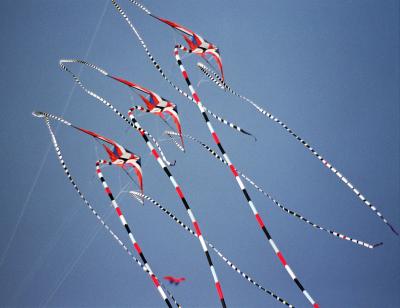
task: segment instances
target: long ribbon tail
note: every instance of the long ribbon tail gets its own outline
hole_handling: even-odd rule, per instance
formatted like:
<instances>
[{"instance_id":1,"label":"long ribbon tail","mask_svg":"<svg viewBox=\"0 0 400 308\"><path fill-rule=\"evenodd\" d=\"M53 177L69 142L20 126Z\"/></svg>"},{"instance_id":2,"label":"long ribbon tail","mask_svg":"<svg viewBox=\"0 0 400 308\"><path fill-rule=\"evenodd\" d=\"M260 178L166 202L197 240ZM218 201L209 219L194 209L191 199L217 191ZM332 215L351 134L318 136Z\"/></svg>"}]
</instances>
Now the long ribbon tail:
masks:
<instances>
[{"instance_id":1,"label":"long ribbon tail","mask_svg":"<svg viewBox=\"0 0 400 308\"><path fill-rule=\"evenodd\" d=\"M141 134L141 135L149 149L158 163L165 173L174 187L182 203L185 208L187 213L190 218L192 224L196 231L200 244L207 259L211 273L213 277L215 285L222 307L226 307L225 301L221 286L216 272L203 236L196 218L195 217L179 185L168 168L160 158L159 155L145 134ZM132 122L136 127L141 128L140 124L138 123L133 114L132 108L128 113L128 114Z\"/></svg>"},{"instance_id":2,"label":"long ribbon tail","mask_svg":"<svg viewBox=\"0 0 400 308\"><path fill-rule=\"evenodd\" d=\"M193 97L188 94L184 91L180 89L177 85L168 78L161 67L150 52L146 44L137 30L133 24L130 20L125 12L117 2L116 0L111 0L114 6L118 12L125 20L138 39L154 67L156 68L163 78L165 80L177 91L182 95L194 103L196 103ZM227 120L222 119L222 117L212 114L216 119L222 123L227 125L233 129L241 133L255 137L246 131L242 129L237 125L227 121ZM136 1L130 0L134 4L138 5ZM148 15L154 16L150 14Z\"/></svg>"},{"instance_id":3,"label":"long ribbon tail","mask_svg":"<svg viewBox=\"0 0 400 308\"><path fill-rule=\"evenodd\" d=\"M284 206L276 199L270 194L266 192L258 185L251 179L241 172L242 171L237 170L238 174L241 176L256 189L270 200L277 206L285 212L294 217L306 223L319 230L324 231L338 238L349 241L355 244L368 248L372 249L379 246L383 244L382 242L374 244L372 244L349 237L343 234L329 229L321 226L311 221L305 217L298 213ZM199 144L218 160L226 165L228 163L221 157L209 146L196 138L186 134L183 134L182 136L195 142ZM172 131L167 131L165 132L175 143L175 139L171 136L177 136L179 135Z\"/></svg>"},{"instance_id":4,"label":"long ribbon tail","mask_svg":"<svg viewBox=\"0 0 400 308\"><path fill-rule=\"evenodd\" d=\"M167 131L165 132L164 132L172 141L176 146L177 148L183 152L184 152L184 150L182 146L181 146L179 142L176 141L174 137L171 136L174 135L180 135L172 131ZM182 134L182 137L188 137L184 134Z\"/></svg>"},{"instance_id":5,"label":"long ribbon tail","mask_svg":"<svg viewBox=\"0 0 400 308\"><path fill-rule=\"evenodd\" d=\"M132 3L137 6L147 14L153 16L151 12L143 5L134 0L128 0Z\"/></svg>"},{"instance_id":6,"label":"long ribbon tail","mask_svg":"<svg viewBox=\"0 0 400 308\"><path fill-rule=\"evenodd\" d=\"M284 258L282 253L277 246L270 233L267 229L254 204L245 186L230 159L212 125L209 120L205 110L201 101L190 81L188 75L179 55L179 51L184 46L178 45L174 48L175 58L183 77L184 78L191 93L196 102L200 112L214 141L218 147L222 155L234 177L254 216L254 217L265 236L268 242L274 251L281 263L295 284L311 304L315 308L319 306L300 282L289 265Z\"/></svg>"},{"instance_id":7,"label":"long ribbon tail","mask_svg":"<svg viewBox=\"0 0 400 308\"><path fill-rule=\"evenodd\" d=\"M121 223L126 230L128 234L130 240L134 248L137 252L145 267L148 269L150 277L160 295L165 302L168 307L172 307L172 306L168 298L160 284L159 280L153 272L141 248L134 237L132 229L129 226L122 212L122 211L113 195L111 190L108 185L105 179L101 170L100 165L111 165L112 163L105 160L98 160L96 163L96 172L99 179L106 193L111 201L111 203L115 210L119 218Z\"/></svg>"},{"instance_id":8,"label":"long ribbon tail","mask_svg":"<svg viewBox=\"0 0 400 308\"><path fill-rule=\"evenodd\" d=\"M138 131L144 140L146 144L157 161L172 183L195 228L199 233L199 240L204 253L208 262L209 267L213 277L215 286L222 306L226 307L222 289L215 270L206 245L205 244L204 239L201 233L199 225L181 189L172 175L167 166L153 146L147 136L146 132L135 119L131 109L129 113L130 120L127 118L109 102L84 86L77 76L72 73L64 64L64 63L72 60L62 60L60 63L61 68L70 73L75 81L85 92L98 100L109 108L127 123Z\"/></svg>"},{"instance_id":9,"label":"long ribbon tail","mask_svg":"<svg viewBox=\"0 0 400 308\"><path fill-rule=\"evenodd\" d=\"M150 275L149 271L138 259L134 257L132 253L119 237L116 235L103 219L97 212L89 202L83 194L78 187L69 170L64 159L56 138L49 121L49 117L45 113L41 112L33 112L34 116L44 118L46 124L48 128L51 138L52 143L56 153L59 161L70 183L74 188L85 205L90 211L109 233L118 244L132 259L135 263L141 267L144 272ZM60 119L61 122L69 126L70 126L70 123L60 118L52 116L55 119ZM170 298L173 300L177 307L181 307L179 303L173 298Z\"/></svg>"},{"instance_id":10,"label":"long ribbon tail","mask_svg":"<svg viewBox=\"0 0 400 308\"><path fill-rule=\"evenodd\" d=\"M400 235L395 229L386 219L380 212L350 181L330 163L324 158L308 143L303 139L283 122L272 114L262 108L254 102L246 97L240 94L235 91L216 73L201 63L196 64L204 74L219 87L223 89L227 90L232 94L245 101L249 103L254 107L261 113L273 121L280 125L284 129L307 149L327 168L343 182L363 203L367 206L397 235Z\"/></svg>"},{"instance_id":11,"label":"long ribbon tail","mask_svg":"<svg viewBox=\"0 0 400 308\"><path fill-rule=\"evenodd\" d=\"M247 273L243 272L240 268L233 263L226 257L210 242L206 241L209 247L231 268L242 277L244 278L257 288L271 296L283 304L289 307L295 307L289 303L284 299L273 292L267 289L257 282L251 277ZM130 194L134 197L139 201L144 198L157 207L166 214L178 224L183 228L197 238L197 234L179 219L169 210L156 201L150 197L141 193L134 191L130 191Z\"/></svg>"},{"instance_id":12,"label":"long ribbon tail","mask_svg":"<svg viewBox=\"0 0 400 308\"><path fill-rule=\"evenodd\" d=\"M254 138L255 141L257 141L257 138L252 134L243 129L237 125L226 120L216 114L215 114L210 110L203 106L207 113L209 114L220 122L228 126L233 129L238 131L246 135L248 135Z\"/></svg>"},{"instance_id":13,"label":"long ribbon tail","mask_svg":"<svg viewBox=\"0 0 400 308\"><path fill-rule=\"evenodd\" d=\"M99 72L103 75L111 78L108 72L101 68L95 65L82 60L74 59L64 59L60 60L59 64L62 69L72 75L73 78L77 85L83 89L86 93L98 100L109 108L122 119L130 125L136 129L130 121L115 107L110 103L102 97L97 94L84 86L84 85L80 80L66 65L68 63L73 63L82 64L87 66ZM170 162L166 157L160 146L154 137L148 132L143 130L145 134L151 138L158 149L160 153L162 158L167 165L172 166L175 164L175 161Z\"/></svg>"}]
</instances>

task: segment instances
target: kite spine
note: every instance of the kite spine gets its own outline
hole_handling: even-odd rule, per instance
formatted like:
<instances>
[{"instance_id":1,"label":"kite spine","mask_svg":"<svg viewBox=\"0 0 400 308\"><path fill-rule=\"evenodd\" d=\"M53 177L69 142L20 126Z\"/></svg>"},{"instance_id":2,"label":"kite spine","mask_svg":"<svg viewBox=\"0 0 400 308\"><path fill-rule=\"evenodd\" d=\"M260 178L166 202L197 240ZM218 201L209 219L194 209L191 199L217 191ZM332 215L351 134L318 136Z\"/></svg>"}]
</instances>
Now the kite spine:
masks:
<instances>
[{"instance_id":1,"label":"kite spine","mask_svg":"<svg viewBox=\"0 0 400 308\"><path fill-rule=\"evenodd\" d=\"M134 257L132 253L128 248L122 241L112 230L92 206L80 190L74 180L63 158L61 151L54 133L52 130L49 120L51 118L58 120L67 125L71 127L71 124L61 118L52 115L47 113L39 112L33 112L34 116L39 117L44 117L44 120L51 136L51 140L59 161L69 181L74 188L77 193L86 206L96 218L111 235L118 244L132 259L135 263L141 267L144 272L150 275L149 271L138 259ZM179 303L175 299L171 293L163 286L167 291L169 295L176 305L177 307L181 307Z\"/></svg>"},{"instance_id":2,"label":"kite spine","mask_svg":"<svg viewBox=\"0 0 400 308\"><path fill-rule=\"evenodd\" d=\"M198 63L198 66L203 73L220 88L228 90L232 94L245 101L249 103L254 107L261 113L266 116L271 120L277 123L283 128L292 136L298 141L307 149L327 168L343 182L351 191L385 223L396 235L399 235L395 229L386 219L380 212L350 181L330 163L326 160L312 147L303 139L283 122L281 120L259 106L251 100L235 91L228 85L222 79L219 75L201 63Z\"/></svg>"}]
</instances>

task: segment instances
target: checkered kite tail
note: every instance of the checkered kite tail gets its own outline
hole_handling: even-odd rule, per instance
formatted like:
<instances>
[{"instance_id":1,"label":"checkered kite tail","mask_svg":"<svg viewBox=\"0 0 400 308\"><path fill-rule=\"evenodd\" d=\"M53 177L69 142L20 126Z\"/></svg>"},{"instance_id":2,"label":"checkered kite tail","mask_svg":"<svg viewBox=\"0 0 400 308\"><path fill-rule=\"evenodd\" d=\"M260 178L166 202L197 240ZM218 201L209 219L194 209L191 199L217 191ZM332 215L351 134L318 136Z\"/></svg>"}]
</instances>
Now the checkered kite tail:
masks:
<instances>
[{"instance_id":1,"label":"checkered kite tail","mask_svg":"<svg viewBox=\"0 0 400 308\"><path fill-rule=\"evenodd\" d=\"M223 259L225 263L242 277L244 278L259 289L271 296L283 304L289 307L295 307L290 304L285 300L277 295L273 292L267 289L257 282L247 274L241 270L220 252L214 245L207 241L206 242L209 247L214 250L214 252L218 254L219 257ZM141 193L135 191L131 191L132 196L136 198L140 202L144 198L157 207L165 213L178 224L183 228L194 236L197 237L196 233L185 224L172 213L172 212L150 197Z\"/></svg>"},{"instance_id":2,"label":"checkered kite tail","mask_svg":"<svg viewBox=\"0 0 400 308\"><path fill-rule=\"evenodd\" d=\"M190 81L188 75L179 55L179 50L185 50L185 46L177 45L174 49L175 58L183 77L185 80L190 90L192 96L195 100L202 116L214 141L218 147L222 155L234 177L251 210L258 224L281 263L293 281L311 304L315 308L319 306L310 295L300 282L283 256L282 252L279 249L272 238L257 210L240 177L221 143L219 138L213 128L213 127L206 114L201 101Z\"/></svg>"},{"instance_id":3,"label":"checkered kite tail","mask_svg":"<svg viewBox=\"0 0 400 308\"><path fill-rule=\"evenodd\" d=\"M51 118L58 120L68 126L72 126L70 123L60 118L47 113L41 112L33 112L33 116L44 118L46 124L49 130L51 136L51 140L59 161L69 181L82 200L86 206L91 212L111 235L114 239L119 244L121 248L125 250L135 263L141 267L143 271L150 275L149 271L139 260L134 257L132 253L128 248L112 230L106 223L92 206L80 190L74 180L63 158L61 151L54 133L52 130L49 120ZM177 307L181 307L169 291L163 286L167 291L171 298L173 300Z\"/></svg>"},{"instance_id":4,"label":"checkered kite tail","mask_svg":"<svg viewBox=\"0 0 400 308\"><path fill-rule=\"evenodd\" d=\"M146 144L161 167L168 177L186 210L196 231L198 232L200 244L208 262L209 267L213 277L215 286L222 306L226 307L225 301L220 283L206 245L205 244L199 225L183 193L179 185L165 163L160 157L160 156L148 138L146 132L135 119L131 109L129 112L129 116L131 120L128 119L109 102L84 86L77 76L72 73L64 64L64 62L72 60L62 60L60 63L60 67L72 75L74 80L86 93L95 98L105 105L131 126L137 130L145 141Z\"/></svg>"},{"instance_id":5,"label":"checkered kite tail","mask_svg":"<svg viewBox=\"0 0 400 308\"><path fill-rule=\"evenodd\" d=\"M173 82L168 78L161 67L156 61L150 52L146 44L142 38L139 33L125 13L116 1L117 0L111 0L114 6L122 17L123 17L138 39L146 53L153 65L158 71L165 80L177 91L182 95L194 103L196 103L194 99L188 94L182 90ZM253 135L239 127L239 126L216 115L210 110L204 107L207 113L208 113L214 117L219 121L238 131L243 134L252 136L255 138ZM129 0L134 4L138 5L136 1Z\"/></svg>"},{"instance_id":6,"label":"checkered kite tail","mask_svg":"<svg viewBox=\"0 0 400 308\"><path fill-rule=\"evenodd\" d=\"M292 210L285 207L277 200L275 198L265 191L247 176L238 170L237 171L239 175L240 175L257 190L273 202L277 206L285 212L299 219L315 228L319 230L324 231L338 238L349 241L356 244L360 245L364 247L372 249L379 246L383 244L383 243L370 244L347 236L343 234L331 230L314 223L300 214ZM193 141L199 144L204 148L217 159L226 165L227 165L226 161L221 157L209 146L196 138L185 134L182 136ZM172 136L176 136L176 133L171 131L166 131L165 133L172 138L173 141L175 141Z\"/></svg>"},{"instance_id":7,"label":"checkered kite tail","mask_svg":"<svg viewBox=\"0 0 400 308\"><path fill-rule=\"evenodd\" d=\"M261 113L270 119L278 124L288 132L292 136L298 141L306 147L311 153L314 156L326 167L334 174L367 206L397 235L399 235L397 231L394 228L371 202L366 199L356 187L341 173L331 164L326 160L312 147L283 122L279 119L267 111L263 109L251 100L235 91L216 73L202 64L203 63L198 63L198 66L203 73L219 87L225 90L227 90L232 94L245 101L249 103L254 107Z\"/></svg>"},{"instance_id":8,"label":"checkered kite tail","mask_svg":"<svg viewBox=\"0 0 400 308\"><path fill-rule=\"evenodd\" d=\"M153 14L143 5L134 0L128 0L132 3L137 6L145 12L146 14L151 15Z\"/></svg>"},{"instance_id":9,"label":"checkered kite tail","mask_svg":"<svg viewBox=\"0 0 400 308\"><path fill-rule=\"evenodd\" d=\"M157 289L163 299L169 307L172 307L163 289L160 284L159 279L155 275L152 270L143 253L141 248L137 242L130 227L129 226L118 204L113 195L111 190L108 185L103 175L101 170L100 165L111 165L114 163L104 160L98 160L96 163L96 172L99 179L114 208L122 224L126 230L128 234L130 240L134 248L137 252L145 267L148 269L150 277Z\"/></svg>"},{"instance_id":10,"label":"checkered kite tail","mask_svg":"<svg viewBox=\"0 0 400 308\"><path fill-rule=\"evenodd\" d=\"M113 106L103 98L94 92L89 89L85 87L78 77L66 66L66 63L73 63L82 64L87 66L99 72L105 76L112 78L112 76L108 74L105 70L95 65L82 60L74 59L64 59L60 60L59 64L62 69L72 75L74 80L86 93L100 101L108 107L122 119L133 127L133 126L128 119ZM167 165L171 166L175 165L175 161L169 162L165 155L160 146L154 137L145 130L145 134L153 141L160 153L162 158Z\"/></svg>"}]
</instances>

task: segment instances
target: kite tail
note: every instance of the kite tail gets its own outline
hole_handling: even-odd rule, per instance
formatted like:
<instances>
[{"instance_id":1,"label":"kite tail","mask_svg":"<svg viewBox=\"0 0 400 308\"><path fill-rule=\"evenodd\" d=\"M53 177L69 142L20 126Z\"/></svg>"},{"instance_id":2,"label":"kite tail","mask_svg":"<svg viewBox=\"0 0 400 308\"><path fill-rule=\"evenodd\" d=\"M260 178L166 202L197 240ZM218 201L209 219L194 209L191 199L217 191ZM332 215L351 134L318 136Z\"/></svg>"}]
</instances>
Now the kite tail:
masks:
<instances>
[{"instance_id":1,"label":"kite tail","mask_svg":"<svg viewBox=\"0 0 400 308\"><path fill-rule=\"evenodd\" d=\"M252 278L247 274L241 270L227 258L210 242L206 241L209 247L214 250L214 252L218 254L219 257L223 259L226 264L241 276L259 289L270 295L283 304L289 307L295 307L290 304L285 300L277 295L273 292L267 289L258 283ZM194 236L197 237L196 233L185 224L172 213L172 212L150 197L141 193L134 191L132 191L129 193L139 201L143 198L149 201L165 213L183 228Z\"/></svg>"},{"instance_id":2,"label":"kite tail","mask_svg":"<svg viewBox=\"0 0 400 308\"><path fill-rule=\"evenodd\" d=\"M239 132L249 136L253 137L256 142L257 140L257 138L252 134L241 128L235 124L228 121L215 114L210 110L203 106L207 113L209 114L220 122L226 125L235 130L239 131Z\"/></svg>"},{"instance_id":3,"label":"kite tail","mask_svg":"<svg viewBox=\"0 0 400 308\"><path fill-rule=\"evenodd\" d=\"M242 173L238 171L239 174L256 189L263 194L269 199L276 205L284 211L289 214L299 219L315 228L319 230L324 231L334 236L339 238L359 245L367 248L372 249L382 245L384 244L381 242L373 244L370 244L366 242L349 237L341 233L328 229L317 224L311 221L300 214L292 210L285 207L278 201L272 196L266 192L248 177Z\"/></svg>"},{"instance_id":4,"label":"kite tail","mask_svg":"<svg viewBox=\"0 0 400 308\"><path fill-rule=\"evenodd\" d=\"M52 143L57 155L59 161L69 181L82 200L86 206L91 212L111 235L123 250L125 250L135 263L141 267L143 271L150 275L150 271L136 258L134 257L132 253L128 248L122 241L112 230L97 212L92 206L80 190L74 180L63 158L61 151L54 133L52 130L49 120L49 117L59 120L64 123L70 123L62 119L43 112L33 112L34 116L39 117L44 117L45 122L49 130L51 137ZM173 298L174 303L179 307L180 307L179 303ZM169 295L171 293L168 291Z\"/></svg>"},{"instance_id":5,"label":"kite tail","mask_svg":"<svg viewBox=\"0 0 400 308\"><path fill-rule=\"evenodd\" d=\"M143 5L134 0L128 0L132 3L137 6L141 9L147 14L153 16L151 12Z\"/></svg>"},{"instance_id":6,"label":"kite tail","mask_svg":"<svg viewBox=\"0 0 400 308\"><path fill-rule=\"evenodd\" d=\"M352 238L340 233L331 230L321 226L311 221L300 214L290 209L285 207L277 200L273 196L266 192L252 180L244 174L237 169L237 173L241 176L256 189L270 200L277 206L285 212L296 218L301 220L306 223L319 230L324 231L332 235L341 239L346 240L364 247L372 249L379 246L383 244L382 242L374 244L369 244L369 243ZM196 138L189 135L184 134L183 137L187 138L199 144L204 148L217 159L226 165L228 165L226 161L221 157L209 146ZM171 137L171 139L175 141L172 136L172 135L176 136L179 135L172 131L167 131L164 133Z\"/></svg>"},{"instance_id":7,"label":"kite tail","mask_svg":"<svg viewBox=\"0 0 400 308\"><path fill-rule=\"evenodd\" d=\"M110 75L103 69L92 64L82 60L70 59L63 60L59 62L61 68L65 71L72 75L74 80L86 93L98 100L109 108L122 119L131 126L136 129L136 127L120 112L110 103L105 99L94 92L86 88L80 80L64 63L77 63L85 65L90 67L98 71L104 75L110 77ZM171 162L167 159L159 144L157 142L146 130L145 132L155 143L161 154L162 158L167 165L173 166L175 163L175 161Z\"/></svg>"},{"instance_id":8,"label":"kite tail","mask_svg":"<svg viewBox=\"0 0 400 308\"><path fill-rule=\"evenodd\" d=\"M160 158L159 155L145 134L141 132L141 135L149 149L160 166L168 177L186 210L187 213L190 218L191 222L194 227L204 253L207 259L210 270L212 274L217 292L222 306L226 307L224 296L221 287L219 280L210 256L203 236L198 223L179 185L168 168ZM128 114L132 122L136 126L140 129L140 124L135 120L132 110L128 110Z\"/></svg>"},{"instance_id":9,"label":"kite tail","mask_svg":"<svg viewBox=\"0 0 400 308\"><path fill-rule=\"evenodd\" d=\"M293 281L307 299L313 306L315 308L319 307L319 306L310 295L300 282L286 261L281 252L272 238L257 210L240 177L237 171L223 147L207 116L206 112L198 95L193 87L179 55L179 50L183 46L177 45L174 49L175 58L183 77L185 80L194 99L214 141L218 147L222 155L234 177L251 210L260 228L266 237L268 242L274 251L281 263Z\"/></svg>"},{"instance_id":10,"label":"kite tail","mask_svg":"<svg viewBox=\"0 0 400 308\"><path fill-rule=\"evenodd\" d=\"M288 132L292 136L305 147L327 168L343 182L350 190L384 222L396 235L400 235L394 228L371 202L363 195L361 193L350 181L331 164L326 160L312 147L303 139L290 128L283 122L281 120L259 106L251 100L244 96L236 92L223 81L220 76L209 68L208 68L201 63L198 63L197 65L203 73L219 87L223 89L227 90L232 94L249 103L255 107L258 111L266 116L270 119L278 124Z\"/></svg>"},{"instance_id":11,"label":"kite tail","mask_svg":"<svg viewBox=\"0 0 400 308\"><path fill-rule=\"evenodd\" d=\"M146 53L153 65L158 71L165 80L177 91L182 95L194 103L196 103L193 97L192 97L184 91L180 89L177 85L168 78L161 67L156 61L150 52L146 44L135 27L134 26L124 11L115 0L112 0L113 5L119 13L125 20L129 26L135 34ZM240 128L240 127L227 121L216 115L212 114L216 119L241 133L252 136L254 138L254 136Z\"/></svg>"},{"instance_id":12,"label":"kite tail","mask_svg":"<svg viewBox=\"0 0 400 308\"><path fill-rule=\"evenodd\" d=\"M184 150L180 144L175 140L176 139L171 136L174 135L179 135L174 132L170 131L165 131L167 132L164 132L174 143L178 149L180 149L183 153L184 151ZM184 137L187 135L182 135L182 137Z\"/></svg>"},{"instance_id":13,"label":"kite tail","mask_svg":"<svg viewBox=\"0 0 400 308\"><path fill-rule=\"evenodd\" d=\"M68 126L74 126L69 122L60 117L58 117L49 113L45 112L38 111L34 111L33 110L32 115L39 118L44 118L46 122L47 125L49 126L50 124L48 121L49 117L50 118L54 119ZM52 132L51 128L49 127L50 130ZM54 135L52 134L51 134L52 136Z\"/></svg>"},{"instance_id":14,"label":"kite tail","mask_svg":"<svg viewBox=\"0 0 400 308\"><path fill-rule=\"evenodd\" d=\"M98 160L96 163L96 172L99 179L114 208L120 220L122 225L123 225L127 232L131 242L134 248L137 252L145 266L148 270L150 274L150 278L151 278L158 291L168 307L172 307L172 306L169 300L160 284L159 280L152 271L151 268L144 255L141 248L133 235L132 231L127 222L125 218L106 181L103 175L101 170L100 165L112 165L112 163L105 160Z\"/></svg>"}]
</instances>

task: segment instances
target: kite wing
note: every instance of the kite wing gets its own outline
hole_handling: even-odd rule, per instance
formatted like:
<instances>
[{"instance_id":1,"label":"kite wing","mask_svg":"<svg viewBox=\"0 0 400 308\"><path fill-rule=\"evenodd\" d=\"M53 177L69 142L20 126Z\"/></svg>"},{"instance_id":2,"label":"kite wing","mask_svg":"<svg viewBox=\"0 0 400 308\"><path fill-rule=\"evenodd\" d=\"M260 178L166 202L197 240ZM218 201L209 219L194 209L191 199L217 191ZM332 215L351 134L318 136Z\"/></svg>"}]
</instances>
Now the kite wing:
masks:
<instances>
[{"instance_id":1,"label":"kite wing","mask_svg":"<svg viewBox=\"0 0 400 308\"><path fill-rule=\"evenodd\" d=\"M91 131L75 126L73 126L74 128L108 144L112 146L110 149L106 144L102 144L108 155L112 164L116 165L123 168L123 169L127 169L129 166L132 167L138 179L140 189L143 191L143 179L141 165L141 161L140 156L136 155L125 148L116 142L103 136Z\"/></svg>"},{"instance_id":2,"label":"kite wing","mask_svg":"<svg viewBox=\"0 0 400 308\"><path fill-rule=\"evenodd\" d=\"M168 25L182 34L184 39L188 45L188 50L190 53L194 53L199 55L205 59L205 55L211 55L217 64L219 69L221 73L222 79L224 79L224 75L223 71L222 62L219 50L215 45L209 42L199 35L187 28L175 22L150 14L151 16L164 23Z\"/></svg>"},{"instance_id":3,"label":"kite wing","mask_svg":"<svg viewBox=\"0 0 400 308\"><path fill-rule=\"evenodd\" d=\"M181 122L178 114L178 110L176 105L154 92L139 85L121 78L109 75L111 78L122 83L147 95L149 97L145 97L143 94L138 94L147 107L147 110L139 107L132 108L142 111L151 113L160 116L165 121L165 114L170 115L176 127L176 130L180 137L182 146L184 146L182 134Z\"/></svg>"}]
</instances>

